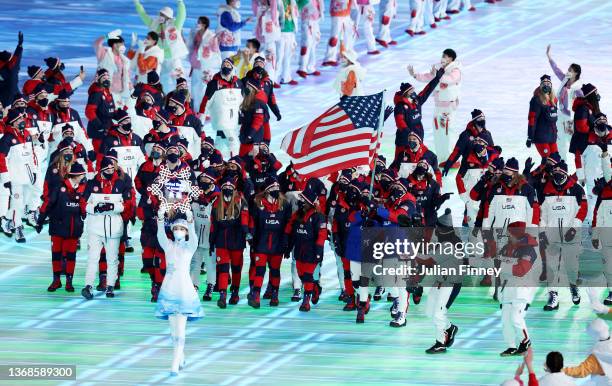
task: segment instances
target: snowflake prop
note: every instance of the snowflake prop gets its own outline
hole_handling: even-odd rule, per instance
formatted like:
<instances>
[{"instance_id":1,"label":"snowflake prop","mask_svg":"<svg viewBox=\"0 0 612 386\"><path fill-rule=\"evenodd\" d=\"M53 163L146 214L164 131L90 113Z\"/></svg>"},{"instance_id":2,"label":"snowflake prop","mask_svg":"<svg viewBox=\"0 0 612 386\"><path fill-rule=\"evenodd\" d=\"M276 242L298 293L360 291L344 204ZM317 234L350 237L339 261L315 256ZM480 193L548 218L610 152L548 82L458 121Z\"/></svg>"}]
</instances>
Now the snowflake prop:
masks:
<instances>
[{"instance_id":1,"label":"snowflake prop","mask_svg":"<svg viewBox=\"0 0 612 386\"><path fill-rule=\"evenodd\" d=\"M161 165L159 175L147 190L159 200L161 207L167 210L173 209L185 213L191 211L191 202L199 196L203 192L197 185L193 185L190 179L190 173L189 169L182 169L177 172L171 172L165 165Z\"/></svg>"}]
</instances>

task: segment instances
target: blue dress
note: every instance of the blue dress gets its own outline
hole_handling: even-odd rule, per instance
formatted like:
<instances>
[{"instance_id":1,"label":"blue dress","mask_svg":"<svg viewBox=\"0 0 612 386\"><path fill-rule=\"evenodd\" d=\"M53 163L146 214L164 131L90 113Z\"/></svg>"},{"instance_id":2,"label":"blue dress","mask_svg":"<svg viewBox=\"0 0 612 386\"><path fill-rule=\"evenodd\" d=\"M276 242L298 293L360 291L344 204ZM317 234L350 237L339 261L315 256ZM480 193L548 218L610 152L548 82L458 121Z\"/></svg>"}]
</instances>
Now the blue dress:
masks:
<instances>
[{"instance_id":1,"label":"blue dress","mask_svg":"<svg viewBox=\"0 0 612 386\"><path fill-rule=\"evenodd\" d=\"M205 316L197 293L193 285L190 275L190 268L191 260L197 248L198 241L193 222L189 224L189 241L171 241L166 237L163 220L158 223L158 230L157 235L160 246L164 249L167 267L166 274L159 293L155 313L156 317L167 320L169 315L180 314L187 316L187 321L193 321Z\"/></svg>"}]
</instances>

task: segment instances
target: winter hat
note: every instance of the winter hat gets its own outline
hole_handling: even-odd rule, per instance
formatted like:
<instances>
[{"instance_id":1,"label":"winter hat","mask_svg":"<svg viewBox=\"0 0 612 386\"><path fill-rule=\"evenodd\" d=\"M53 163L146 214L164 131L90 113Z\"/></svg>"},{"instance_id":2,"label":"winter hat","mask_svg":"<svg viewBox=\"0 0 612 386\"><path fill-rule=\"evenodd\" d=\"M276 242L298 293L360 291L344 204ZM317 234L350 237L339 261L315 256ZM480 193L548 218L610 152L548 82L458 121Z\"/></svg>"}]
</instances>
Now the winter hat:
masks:
<instances>
[{"instance_id":1,"label":"winter hat","mask_svg":"<svg viewBox=\"0 0 612 386\"><path fill-rule=\"evenodd\" d=\"M381 174L381 178L383 176L385 176L391 180L392 181L396 181L398 178L398 174L396 170L392 169L384 169Z\"/></svg>"},{"instance_id":2,"label":"winter hat","mask_svg":"<svg viewBox=\"0 0 612 386\"><path fill-rule=\"evenodd\" d=\"M364 182L358 179L353 179L350 184L350 186L355 188L361 192L367 191L369 190L369 186Z\"/></svg>"},{"instance_id":3,"label":"winter hat","mask_svg":"<svg viewBox=\"0 0 612 386\"><path fill-rule=\"evenodd\" d=\"M474 144L479 143L485 146L485 147L489 145L488 141L483 137L479 135L474 138Z\"/></svg>"},{"instance_id":4,"label":"winter hat","mask_svg":"<svg viewBox=\"0 0 612 386\"><path fill-rule=\"evenodd\" d=\"M592 93L597 91L597 88L593 85L589 83L582 85L581 90L585 98Z\"/></svg>"},{"instance_id":5,"label":"winter hat","mask_svg":"<svg viewBox=\"0 0 612 386\"><path fill-rule=\"evenodd\" d=\"M485 119L484 114L482 111L478 109L474 109L471 113L472 121L478 120L481 119Z\"/></svg>"},{"instance_id":6,"label":"winter hat","mask_svg":"<svg viewBox=\"0 0 612 386\"><path fill-rule=\"evenodd\" d=\"M223 160L221 155L217 152L213 152L209 159L210 165L214 167L222 166L223 164Z\"/></svg>"},{"instance_id":7,"label":"winter hat","mask_svg":"<svg viewBox=\"0 0 612 386\"><path fill-rule=\"evenodd\" d=\"M599 341L603 341L610 338L609 328L605 321L600 318L595 318L589 325L586 329L586 331L590 336Z\"/></svg>"},{"instance_id":8,"label":"winter hat","mask_svg":"<svg viewBox=\"0 0 612 386\"><path fill-rule=\"evenodd\" d=\"M214 148L214 140L212 137L208 136L207 137L203 131L201 137L201 147L203 147L206 145L207 145L212 148Z\"/></svg>"},{"instance_id":9,"label":"winter hat","mask_svg":"<svg viewBox=\"0 0 612 386\"><path fill-rule=\"evenodd\" d=\"M12 105L14 105L19 102L27 103L26 99L25 98L21 93L17 92L14 96L12 103Z\"/></svg>"},{"instance_id":10,"label":"winter hat","mask_svg":"<svg viewBox=\"0 0 612 386\"><path fill-rule=\"evenodd\" d=\"M222 66L223 68L225 64L229 64L232 69L234 68L234 64L232 60L229 58L227 58L223 60L221 68Z\"/></svg>"},{"instance_id":11,"label":"winter hat","mask_svg":"<svg viewBox=\"0 0 612 386\"><path fill-rule=\"evenodd\" d=\"M180 150L181 148L185 154L186 153L188 152L188 141L184 138L181 137L177 139L177 144Z\"/></svg>"},{"instance_id":12,"label":"winter hat","mask_svg":"<svg viewBox=\"0 0 612 386\"><path fill-rule=\"evenodd\" d=\"M204 177L209 179L213 181L216 181L219 177L219 175L215 169L211 167L208 167L201 173L199 177Z\"/></svg>"},{"instance_id":13,"label":"winter hat","mask_svg":"<svg viewBox=\"0 0 612 386\"><path fill-rule=\"evenodd\" d=\"M508 230L509 234L517 238L521 237L525 234L526 230L526 223L523 221L514 221L508 225Z\"/></svg>"},{"instance_id":14,"label":"winter hat","mask_svg":"<svg viewBox=\"0 0 612 386\"><path fill-rule=\"evenodd\" d=\"M176 79L176 86L183 85L181 84L187 85L187 80L184 78L180 77Z\"/></svg>"},{"instance_id":15,"label":"winter hat","mask_svg":"<svg viewBox=\"0 0 612 386\"><path fill-rule=\"evenodd\" d=\"M264 57L260 55L256 56L253 63L254 63L254 65L259 62L263 63L265 66L265 61L266 61Z\"/></svg>"},{"instance_id":16,"label":"winter hat","mask_svg":"<svg viewBox=\"0 0 612 386\"><path fill-rule=\"evenodd\" d=\"M300 193L299 196L302 200L306 202L312 206L315 206L315 203L318 197L318 195L313 190L309 189L306 189Z\"/></svg>"},{"instance_id":17,"label":"winter hat","mask_svg":"<svg viewBox=\"0 0 612 386\"><path fill-rule=\"evenodd\" d=\"M548 160L552 161L553 166L554 165L558 164L562 160L560 155L558 152L554 152L549 155Z\"/></svg>"},{"instance_id":18,"label":"winter hat","mask_svg":"<svg viewBox=\"0 0 612 386\"><path fill-rule=\"evenodd\" d=\"M120 124L127 119L130 118L130 117L126 110L121 109L117 109L113 115L113 120L117 123L115 124Z\"/></svg>"},{"instance_id":19,"label":"winter hat","mask_svg":"<svg viewBox=\"0 0 612 386\"><path fill-rule=\"evenodd\" d=\"M403 94L412 89L413 90L414 88L410 83L406 82L405 83L401 83L400 88L400 92Z\"/></svg>"},{"instance_id":20,"label":"winter hat","mask_svg":"<svg viewBox=\"0 0 612 386\"><path fill-rule=\"evenodd\" d=\"M348 169L344 169L346 170L342 170L337 180L339 182L337 183L342 183L349 184L352 178L352 171Z\"/></svg>"},{"instance_id":21,"label":"winter hat","mask_svg":"<svg viewBox=\"0 0 612 386\"><path fill-rule=\"evenodd\" d=\"M167 6L166 6L162 8L159 13L169 19L173 19L174 18L173 9Z\"/></svg>"},{"instance_id":22,"label":"winter hat","mask_svg":"<svg viewBox=\"0 0 612 386\"><path fill-rule=\"evenodd\" d=\"M45 91L46 93L46 89L44 84L42 83L38 83L35 87L31 95L33 99L34 98L35 98L40 94Z\"/></svg>"},{"instance_id":23,"label":"winter hat","mask_svg":"<svg viewBox=\"0 0 612 386\"><path fill-rule=\"evenodd\" d=\"M505 164L505 169L514 172L518 172L519 170L519 163L517 159L513 157L512 156Z\"/></svg>"},{"instance_id":24,"label":"winter hat","mask_svg":"<svg viewBox=\"0 0 612 386\"><path fill-rule=\"evenodd\" d=\"M107 34L106 36L108 45L111 46L116 43L124 42L124 40L122 36L121 37L122 31L121 29L115 29Z\"/></svg>"},{"instance_id":25,"label":"winter hat","mask_svg":"<svg viewBox=\"0 0 612 386\"><path fill-rule=\"evenodd\" d=\"M9 51L3 50L4 51L0 51L0 62L8 62L10 59L12 55Z\"/></svg>"},{"instance_id":26,"label":"winter hat","mask_svg":"<svg viewBox=\"0 0 612 386\"><path fill-rule=\"evenodd\" d=\"M68 149L72 149L73 139L70 137L68 137L64 139L58 144L57 150L59 154L60 153Z\"/></svg>"},{"instance_id":27,"label":"winter hat","mask_svg":"<svg viewBox=\"0 0 612 386\"><path fill-rule=\"evenodd\" d=\"M554 170L557 171L559 171L566 175L570 175L568 173L568 165L564 162L566 161L561 161L556 165Z\"/></svg>"},{"instance_id":28,"label":"winter hat","mask_svg":"<svg viewBox=\"0 0 612 386\"><path fill-rule=\"evenodd\" d=\"M382 155L378 155L378 156L376 160L376 166L382 166L384 169L386 166L386 158Z\"/></svg>"},{"instance_id":29,"label":"winter hat","mask_svg":"<svg viewBox=\"0 0 612 386\"><path fill-rule=\"evenodd\" d=\"M11 125L16 121L24 116L25 115L21 113L16 109L10 109L7 115L7 122L10 126Z\"/></svg>"},{"instance_id":30,"label":"winter hat","mask_svg":"<svg viewBox=\"0 0 612 386\"><path fill-rule=\"evenodd\" d=\"M158 73L155 71L150 71L147 75L147 84L151 85L155 85L159 84L160 80Z\"/></svg>"},{"instance_id":31,"label":"winter hat","mask_svg":"<svg viewBox=\"0 0 612 386\"><path fill-rule=\"evenodd\" d=\"M59 92L57 99L56 97L56 101L68 101L71 95L67 90L63 89Z\"/></svg>"},{"instance_id":32,"label":"winter hat","mask_svg":"<svg viewBox=\"0 0 612 386\"><path fill-rule=\"evenodd\" d=\"M246 86L254 91L255 91L259 90L259 86L256 82L255 80L249 79L246 82Z\"/></svg>"},{"instance_id":33,"label":"winter hat","mask_svg":"<svg viewBox=\"0 0 612 386\"><path fill-rule=\"evenodd\" d=\"M102 159L101 164L100 171L108 170L109 169L114 169L114 165L113 160L109 157L107 156Z\"/></svg>"},{"instance_id":34,"label":"winter hat","mask_svg":"<svg viewBox=\"0 0 612 386\"><path fill-rule=\"evenodd\" d=\"M244 169L244 162L240 156L234 156L228 160L228 164L234 164L238 166L241 171Z\"/></svg>"},{"instance_id":35,"label":"winter hat","mask_svg":"<svg viewBox=\"0 0 612 386\"><path fill-rule=\"evenodd\" d=\"M60 66L61 65L61 61L60 58L56 57L51 57L44 59L44 61L50 70L54 70Z\"/></svg>"},{"instance_id":36,"label":"winter hat","mask_svg":"<svg viewBox=\"0 0 612 386\"><path fill-rule=\"evenodd\" d=\"M109 71L104 68L101 68L97 70L96 75L96 81L99 81L104 75L108 75L109 73L107 72Z\"/></svg>"},{"instance_id":37,"label":"winter hat","mask_svg":"<svg viewBox=\"0 0 612 386\"><path fill-rule=\"evenodd\" d=\"M110 148L112 149L108 150L105 156L105 158L108 158L113 161L118 162L118 156L117 152L114 148Z\"/></svg>"},{"instance_id":38,"label":"winter hat","mask_svg":"<svg viewBox=\"0 0 612 386\"><path fill-rule=\"evenodd\" d=\"M31 78L35 78L42 70L43 69L39 66L33 65L32 66L28 66L27 69L28 76Z\"/></svg>"},{"instance_id":39,"label":"winter hat","mask_svg":"<svg viewBox=\"0 0 612 386\"><path fill-rule=\"evenodd\" d=\"M181 228L189 229L189 224L186 219L180 218L178 218L173 222L171 226L171 230L173 230L177 227L183 227Z\"/></svg>"},{"instance_id":40,"label":"winter hat","mask_svg":"<svg viewBox=\"0 0 612 386\"><path fill-rule=\"evenodd\" d=\"M170 120L170 116L168 112L166 110L162 109L156 112L154 120L157 121L158 121L166 125L168 125Z\"/></svg>"},{"instance_id":41,"label":"winter hat","mask_svg":"<svg viewBox=\"0 0 612 386\"><path fill-rule=\"evenodd\" d=\"M185 97L183 94L179 93L173 93L171 97L170 96L169 101L173 101L175 103L179 105L183 108L185 108Z\"/></svg>"},{"instance_id":42,"label":"winter hat","mask_svg":"<svg viewBox=\"0 0 612 386\"><path fill-rule=\"evenodd\" d=\"M491 161L490 165L496 170L501 170L504 168L505 164L503 157L499 157Z\"/></svg>"},{"instance_id":43,"label":"winter hat","mask_svg":"<svg viewBox=\"0 0 612 386\"><path fill-rule=\"evenodd\" d=\"M267 191L273 188L274 187L279 187L279 185L277 177L273 175L271 175L265 178L263 186L264 186L264 191Z\"/></svg>"},{"instance_id":44,"label":"winter hat","mask_svg":"<svg viewBox=\"0 0 612 386\"><path fill-rule=\"evenodd\" d=\"M74 134L74 128L68 123L63 126L62 126L61 130L62 136L65 132L69 131L72 131Z\"/></svg>"},{"instance_id":45,"label":"winter hat","mask_svg":"<svg viewBox=\"0 0 612 386\"><path fill-rule=\"evenodd\" d=\"M446 228L453 228L453 223L452 219L451 210L450 208L447 208L442 216L438 217L437 221L436 226Z\"/></svg>"},{"instance_id":46,"label":"winter hat","mask_svg":"<svg viewBox=\"0 0 612 386\"><path fill-rule=\"evenodd\" d=\"M551 78L550 75L545 74L541 76L540 79L541 82L551 82Z\"/></svg>"},{"instance_id":47,"label":"winter hat","mask_svg":"<svg viewBox=\"0 0 612 386\"><path fill-rule=\"evenodd\" d=\"M236 188L235 182L233 178L229 177L224 177L221 181L220 188L222 189L225 187L230 187L234 189Z\"/></svg>"},{"instance_id":48,"label":"winter hat","mask_svg":"<svg viewBox=\"0 0 612 386\"><path fill-rule=\"evenodd\" d=\"M419 141L421 144L423 141L420 135L415 131L412 131L412 130L408 133L408 137L412 136L416 137Z\"/></svg>"},{"instance_id":49,"label":"winter hat","mask_svg":"<svg viewBox=\"0 0 612 386\"><path fill-rule=\"evenodd\" d=\"M68 174L71 176L83 175L87 173L86 172L84 168L79 162L76 162L72 164L70 170Z\"/></svg>"},{"instance_id":50,"label":"winter hat","mask_svg":"<svg viewBox=\"0 0 612 386\"><path fill-rule=\"evenodd\" d=\"M596 126L599 124L603 123L607 123L607 117L604 113L600 112L594 115L594 126Z\"/></svg>"},{"instance_id":51,"label":"winter hat","mask_svg":"<svg viewBox=\"0 0 612 386\"><path fill-rule=\"evenodd\" d=\"M163 142L154 142L152 148L153 149L157 148L162 154L166 152L166 147Z\"/></svg>"}]
</instances>

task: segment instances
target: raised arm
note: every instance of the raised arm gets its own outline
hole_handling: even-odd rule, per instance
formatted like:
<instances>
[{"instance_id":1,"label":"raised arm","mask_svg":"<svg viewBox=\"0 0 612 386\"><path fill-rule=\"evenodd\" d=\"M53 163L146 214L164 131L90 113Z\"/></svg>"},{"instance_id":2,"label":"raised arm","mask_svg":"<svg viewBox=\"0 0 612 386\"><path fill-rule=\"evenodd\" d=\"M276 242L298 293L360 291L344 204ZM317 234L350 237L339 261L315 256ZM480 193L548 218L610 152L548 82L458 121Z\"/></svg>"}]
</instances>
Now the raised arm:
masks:
<instances>
[{"instance_id":1,"label":"raised arm","mask_svg":"<svg viewBox=\"0 0 612 386\"><path fill-rule=\"evenodd\" d=\"M551 52L550 54L551 49L551 45L547 46L546 54L548 58L551 68L555 74L557 78L561 81L565 78L565 74L558 66L552 57Z\"/></svg>"},{"instance_id":2,"label":"raised arm","mask_svg":"<svg viewBox=\"0 0 612 386\"><path fill-rule=\"evenodd\" d=\"M186 7L183 0L177 0L177 14L175 20L175 25L177 29L177 30L181 30L183 27L186 17Z\"/></svg>"},{"instance_id":3,"label":"raised arm","mask_svg":"<svg viewBox=\"0 0 612 386\"><path fill-rule=\"evenodd\" d=\"M139 0L134 0L135 7L137 12L144 24L148 27L150 26L152 22L152 18L148 15Z\"/></svg>"},{"instance_id":4,"label":"raised arm","mask_svg":"<svg viewBox=\"0 0 612 386\"><path fill-rule=\"evenodd\" d=\"M161 206L157 213L157 236L158 242L161 248L165 250L166 250L169 243L168 238L166 234L165 229L164 219L165 213L164 209Z\"/></svg>"}]
</instances>

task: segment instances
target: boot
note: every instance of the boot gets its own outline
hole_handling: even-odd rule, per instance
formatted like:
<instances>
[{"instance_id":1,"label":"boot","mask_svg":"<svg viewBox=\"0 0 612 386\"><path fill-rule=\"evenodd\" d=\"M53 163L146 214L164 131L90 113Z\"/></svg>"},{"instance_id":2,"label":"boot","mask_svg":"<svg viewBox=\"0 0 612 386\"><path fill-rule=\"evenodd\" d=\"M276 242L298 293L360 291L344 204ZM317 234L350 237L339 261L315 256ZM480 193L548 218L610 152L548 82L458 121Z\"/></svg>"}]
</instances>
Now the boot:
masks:
<instances>
[{"instance_id":1,"label":"boot","mask_svg":"<svg viewBox=\"0 0 612 386\"><path fill-rule=\"evenodd\" d=\"M508 348L499 355L503 357L513 356L517 355L517 349L515 348L510 348L512 347Z\"/></svg>"},{"instance_id":2,"label":"boot","mask_svg":"<svg viewBox=\"0 0 612 386\"><path fill-rule=\"evenodd\" d=\"M75 290L72 283L73 277L72 275L66 275L66 281L65 290L68 292L74 292Z\"/></svg>"},{"instance_id":3,"label":"boot","mask_svg":"<svg viewBox=\"0 0 612 386\"><path fill-rule=\"evenodd\" d=\"M302 304L300 305L299 310L303 312L309 312L311 308L310 303L311 295L309 294L305 294L305 295L303 298Z\"/></svg>"},{"instance_id":4,"label":"boot","mask_svg":"<svg viewBox=\"0 0 612 386\"><path fill-rule=\"evenodd\" d=\"M390 314L392 319L396 319L399 313L400 313L399 308L399 300L398 298L394 298L392 306L390 308Z\"/></svg>"},{"instance_id":5,"label":"boot","mask_svg":"<svg viewBox=\"0 0 612 386\"><path fill-rule=\"evenodd\" d=\"M403 312L398 312L395 318L390 322L390 326L393 327L399 328L400 327L405 327L406 325L406 314Z\"/></svg>"},{"instance_id":6,"label":"boot","mask_svg":"<svg viewBox=\"0 0 612 386\"><path fill-rule=\"evenodd\" d=\"M365 314L368 314L370 309L371 297L372 296L368 294L368 299L367 297L366 304L364 310Z\"/></svg>"},{"instance_id":7,"label":"boot","mask_svg":"<svg viewBox=\"0 0 612 386\"><path fill-rule=\"evenodd\" d=\"M264 299L269 300L267 299L271 299L272 289L271 284L270 286L269 282L264 293L263 298Z\"/></svg>"},{"instance_id":8,"label":"boot","mask_svg":"<svg viewBox=\"0 0 612 386\"><path fill-rule=\"evenodd\" d=\"M128 237L125 241L125 252L129 253L133 253L134 252L134 248L133 246L131 237Z\"/></svg>"},{"instance_id":9,"label":"boot","mask_svg":"<svg viewBox=\"0 0 612 386\"><path fill-rule=\"evenodd\" d=\"M54 292L58 289L62 287L61 279L59 275L54 275L53 281L52 282L47 289L48 292Z\"/></svg>"},{"instance_id":10,"label":"boot","mask_svg":"<svg viewBox=\"0 0 612 386\"><path fill-rule=\"evenodd\" d=\"M531 345L531 341L529 340L528 340L524 342L521 342L517 350L515 355L521 355L527 351Z\"/></svg>"},{"instance_id":11,"label":"boot","mask_svg":"<svg viewBox=\"0 0 612 386\"><path fill-rule=\"evenodd\" d=\"M301 296L301 290L299 289L294 289L294 292L291 298L291 301L294 302L298 302L300 301L302 297Z\"/></svg>"},{"instance_id":12,"label":"boot","mask_svg":"<svg viewBox=\"0 0 612 386\"><path fill-rule=\"evenodd\" d=\"M611 306L612 304L612 291L609 291L609 293L606 299L604 299L603 304L609 306Z\"/></svg>"},{"instance_id":13,"label":"boot","mask_svg":"<svg viewBox=\"0 0 612 386\"><path fill-rule=\"evenodd\" d=\"M35 228L37 225L38 216L37 211L28 210L26 216L26 223L30 226Z\"/></svg>"},{"instance_id":14,"label":"boot","mask_svg":"<svg viewBox=\"0 0 612 386\"><path fill-rule=\"evenodd\" d=\"M105 295L108 298L114 298L114 295L113 286L109 286L106 288Z\"/></svg>"},{"instance_id":15,"label":"boot","mask_svg":"<svg viewBox=\"0 0 612 386\"><path fill-rule=\"evenodd\" d=\"M253 290L249 293L248 298L248 305L256 309L260 309L260 294L259 290Z\"/></svg>"},{"instance_id":16,"label":"boot","mask_svg":"<svg viewBox=\"0 0 612 386\"><path fill-rule=\"evenodd\" d=\"M550 291L549 294L548 302L547 303L543 308L544 311L549 311L558 310L559 306L558 297L558 295L556 291Z\"/></svg>"},{"instance_id":17,"label":"boot","mask_svg":"<svg viewBox=\"0 0 612 386\"><path fill-rule=\"evenodd\" d=\"M88 285L86 287L82 289L81 294L85 299L89 300L93 299L94 295L93 296L92 286Z\"/></svg>"},{"instance_id":18,"label":"boot","mask_svg":"<svg viewBox=\"0 0 612 386\"><path fill-rule=\"evenodd\" d=\"M226 302L227 292L224 290L220 290L219 293L220 294L219 298L217 302L217 306L222 309L225 309L227 305Z\"/></svg>"},{"instance_id":19,"label":"boot","mask_svg":"<svg viewBox=\"0 0 612 386\"><path fill-rule=\"evenodd\" d=\"M446 331L446 340L445 345L448 349L449 348L453 345L456 334L459 328L455 325L451 324L451 325Z\"/></svg>"},{"instance_id":20,"label":"boot","mask_svg":"<svg viewBox=\"0 0 612 386\"><path fill-rule=\"evenodd\" d=\"M275 307L279 305L278 291L277 289L273 289L271 292L271 296L269 305L273 307Z\"/></svg>"},{"instance_id":21,"label":"boot","mask_svg":"<svg viewBox=\"0 0 612 386\"><path fill-rule=\"evenodd\" d=\"M203 296L203 301L211 301L212 299L213 285L209 283L206 288L205 294Z\"/></svg>"},{"instance_id":22,"label":"boot","mask_svg":"<svg viewBox=\"0 0 612 386\"><path fill-rule=\"evenodd\" d=\"M313 304L317 304L319 301L320 296L322 289L318 281L315 281L314 284L313 294L311 299Z\"/></svg>"},{"instance_id":23,"label":"boot","mask_svg":"<svg viewBox=\"0 0 612 386\"><path fill-rule=\"evenodd\" d=\"M23 224L22 226L17 227L16 226L14 235L17 243L25 243L26 241L24 234L23 228Z\"/></svg>"},{"instance_id":24,"label":"boot","mask_svg":"<svg viewBox=\"0 0 612 386\"><path fill-rule=\"evenodd\" d=\"M143 266L142 268L141 266L140 273L143 274L148 274L149 272L149 270Z\"/></svg>"},{"instance_id":25,"label":"boot","mask_svg":"<svg viewBox=\"0 0 612 386\"><path fill-rule=\"evenodd\" d=\"M356 323L361 324L365 322L365 313L366 315L365 309L365 305L362 305L360 304L357 309Z\"/></svg>"},{"instance_id":26,"label":"boot","mask_svg":"<svg viewBox=\"0 0 612 386\"><path fill-rule=\"evenodd\" d=\"M355 295L346 295L348 296L348 300L346 304L343 309L343 311L353 311L357 308L355 300Z\"/></svg>"},{"instance_id":27,"label":"boot","mask_svg":"<svg viewBox=\"0 0 612 386\"><path fill-rule=\"evenodd\" d=\"M382 296L385 292L385 288L380 286L377 286L375 290L374 297L374 301L380 301L382 297Z\"/></svg>"},{"instance_id":28,"label":"boot","mask_svg":"<svg viewBox=\"0 0 612 386\"><path fill-rule=\"evenodd\" d=\"M99 277L99 284L96 286L96 290L99 291L105 291L105 290L107 286L106 274L100 274Z\"/></svg>"},{"instance_id":29,"label":"boot","mask_svg":"<svg viewBox=\"0 0 612 386\"><path fill-rule=\"evenodd\" d=\"M342 289L338 297L338 300L343 302L347 302L347 296L344 289Z\"/></svg>"},{"instance_id":30,"label":"boot","mask_svg":"<svg viewBox=\"0 0 612 386\"><path fill-rule=\"evenodd\" d=\"M428 349L426 351L427 354L436 354L445 353L446 351L446 347L444 344L437 341L436 341L434 345Z\"/></svg>"},{"instance_id":31,"label":"boot","mask_svg":"<svg viewBox=\"0 0 612 386\"><path fill-rule=\"evenodd\" d=\"M412 294L412 296L414 304L418 305L420 303L423 293L423 287L421 286L417 286Z\"/></svg>"},{"instance_id":32,"label":"boot","mask_svg":"<svg viewBox=\"0 0 612 386\"><path fill-rule=\"evenodd\" d=\"M151 302L156 303L158 298L160 288L159 284L155 283L152 284L151 292L152 296L151 298Z\"/></svg>"},{"instance_id":33,"label":"boot","mask_svg":"<svg viewBox=\"0 0 612 386\"><path fill-rule=\"evenodd\" d=\"M0 217L0 230L8 237L12 237L14 229L13 224L12 226L12 221L4 217Z\"/></svg>"},{"instance_id":34,"label":"boot","mask_svg":"<svg viewBox=\"0 0 612 386\"><path fill-rule=\"evenodd\" d=\"M231 290L231 295L229 300L229 304L232 305L236 305L239 301L239 295L238 288L234 287L232 287Z\"/></svg>"},{"instance_id":35,"label":"boot","mask_svg":"<svg viewBox=\"0 0 612 386\"><path fill-rule=\"evenodd\" d=\"M120 290L121 286L120 285L120 278L118 277L115 283L114 289L119 290Z\"/></svg>"},{"instance_id":36,"label":"boot","mask_svg":"<svg viewBox=\"0 0 612 386\"><path fill-rule=\"evenodd\" d=\"M581 297L579 293L579 289L578 289L577 285L570 285L570 290L573 304L576 305L580 304L581 301Z\"/></svg>"}]
</instances>

